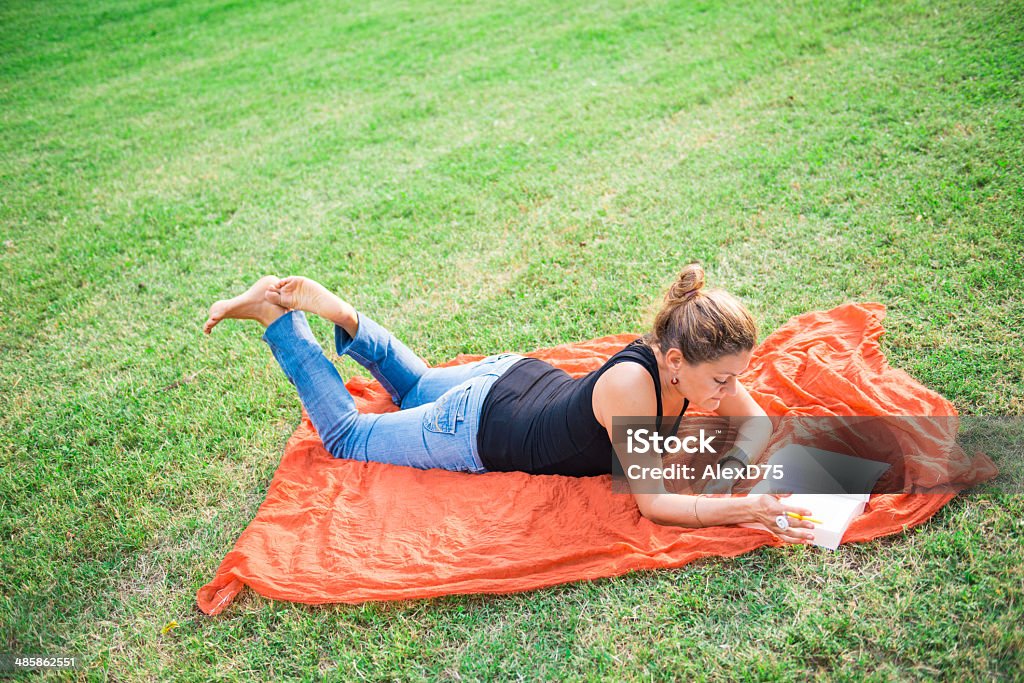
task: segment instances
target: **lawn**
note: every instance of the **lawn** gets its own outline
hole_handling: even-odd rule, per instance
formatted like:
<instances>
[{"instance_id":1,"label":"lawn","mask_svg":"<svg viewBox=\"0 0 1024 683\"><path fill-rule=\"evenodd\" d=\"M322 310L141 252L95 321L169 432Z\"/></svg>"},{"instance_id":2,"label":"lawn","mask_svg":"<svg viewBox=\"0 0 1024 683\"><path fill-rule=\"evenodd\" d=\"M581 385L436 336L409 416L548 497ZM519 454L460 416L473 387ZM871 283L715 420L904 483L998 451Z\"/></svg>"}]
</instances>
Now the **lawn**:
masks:
<instances>
[{"instance_id":1,"label":"lawn","mask_svg":"<svg viewBox=\"0 0 1024 683\"><path fill-rule=\"evenodd\" d=\"M77 654L85 667L72 676L120 680L319 677L350 679L841 679L1024 678L1024 504L1018 495L960 496L918 529L832 552L800 547L766 548L744 556L513 595L317 607L269 601L247 591L219 618L201 615L194 598L256 511L300 414L299 400L250 321L224 321L209 338L199 332L211 302L240 292L262 274L308 274L385 324L432 364L463 353L519 351L647 328L665 285L691 259L750 307L764 337L794 315L851 301L878 301L889 307L882 347L890 363L951 400L963 415L1024 417L1024 5L1018 2L597 2L571 8L557 2L367 3L120 0L98 3L9 0L0 11L0 653ZM337 363L345 378L366 372L346 357ZM329 324L313 319L314 331L328 348Z\"/></svg>"}]
</instances>

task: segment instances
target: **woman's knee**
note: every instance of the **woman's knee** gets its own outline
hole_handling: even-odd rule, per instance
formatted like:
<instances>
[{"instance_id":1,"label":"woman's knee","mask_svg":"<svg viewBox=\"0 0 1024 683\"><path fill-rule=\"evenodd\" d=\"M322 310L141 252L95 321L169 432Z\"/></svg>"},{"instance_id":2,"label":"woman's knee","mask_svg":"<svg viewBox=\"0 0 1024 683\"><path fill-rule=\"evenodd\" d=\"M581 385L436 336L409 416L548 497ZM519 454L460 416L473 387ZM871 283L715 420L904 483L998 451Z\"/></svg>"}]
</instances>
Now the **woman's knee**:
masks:
<instances>
[{"instance_id":1,"label":"woman's knee","mask_svg":"<svg viewBox=\"0 0 1024 683\"><path fill-rule=\"evenodd\" d=\"M425 400L421 393L421 382L425 375L421 375L408 389L402 396L398 405L400 410L404 410L418 407L433 400Z\"/></svg>"},{"instance_id":2,"label":"woman's knee","mask_svg":"<svg viewBox=\"0 0 1024 683\"><path fill-rule=\"evenodd\" d=\"M326 427L323 431L317 430L325 449L335 458L359 459L354 455L356 450L352 444L352 436L362 415L358 415L353 419L339 422Z\"/></svg>"}]
</instances>

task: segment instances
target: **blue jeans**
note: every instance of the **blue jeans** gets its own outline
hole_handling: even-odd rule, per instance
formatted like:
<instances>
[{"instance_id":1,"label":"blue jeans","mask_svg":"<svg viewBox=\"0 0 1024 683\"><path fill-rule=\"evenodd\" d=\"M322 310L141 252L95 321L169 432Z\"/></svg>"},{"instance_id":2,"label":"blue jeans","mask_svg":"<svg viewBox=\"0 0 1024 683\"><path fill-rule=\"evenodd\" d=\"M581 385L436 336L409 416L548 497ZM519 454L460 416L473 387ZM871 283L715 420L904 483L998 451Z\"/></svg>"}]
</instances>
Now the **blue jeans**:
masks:
<instances>
[{"instance_id":1,"label":"blue jeans","mask_svg":"<svg viewBox=\"0 0 1024 683\"><path fill-rule=\"evenodd\" d=\"M477 447L481 407L490 387L508 368L524 356L508 353L493 355L475 362L452 367L430 368L390 332L363 313L358 313L358 329L354 339L339 325L334 328L337 354L347 354L368 370L389 393L400 411L382 414L360 413L333 363L326 356L312 334L303 311L289 311L269 325L262 336L296 391L326 449L336 457L409 466L423 469L438 468L455 471L485 472Z\"/></svg>"}]
</instances>

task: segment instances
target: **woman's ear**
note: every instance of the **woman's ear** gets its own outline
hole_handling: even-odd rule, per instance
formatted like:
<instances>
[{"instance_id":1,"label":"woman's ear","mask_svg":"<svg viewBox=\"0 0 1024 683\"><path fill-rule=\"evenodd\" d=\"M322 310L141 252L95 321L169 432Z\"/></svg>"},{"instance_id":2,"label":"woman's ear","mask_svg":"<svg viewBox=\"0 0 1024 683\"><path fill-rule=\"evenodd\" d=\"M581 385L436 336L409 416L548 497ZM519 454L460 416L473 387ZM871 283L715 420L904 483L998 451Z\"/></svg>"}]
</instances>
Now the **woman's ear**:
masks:
<instances>
[{"instance_id":1,"label":"woman's ear","mask_svg":"<svg viewBox=\"0 0 1024 683\"><path fill-rule=\"evenodd\" d=\"M664 355L666 365L674 372L679 372L686 363L685 357L678 348L670 348Z\"/></svg>"}]
</instances>

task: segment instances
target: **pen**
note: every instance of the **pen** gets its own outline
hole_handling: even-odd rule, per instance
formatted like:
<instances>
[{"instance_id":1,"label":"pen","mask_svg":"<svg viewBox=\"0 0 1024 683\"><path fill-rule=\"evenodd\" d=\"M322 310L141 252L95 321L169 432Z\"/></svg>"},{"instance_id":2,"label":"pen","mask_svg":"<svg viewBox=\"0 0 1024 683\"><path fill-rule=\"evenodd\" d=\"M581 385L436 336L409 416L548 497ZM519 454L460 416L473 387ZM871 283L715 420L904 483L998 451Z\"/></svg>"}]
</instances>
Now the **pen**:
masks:
<instances>
[{"instance_id":1,"label":"pen","mask_svg":"<svg viewBox=\"0 0 1024 683\"><path fill-rule=\"evenodd\" d=\"M787 511L786 513L789 517L818 524L822 524L821 520L810 517L806 517L799 514L793 512Z\"/></svg>"}]
</instances>

